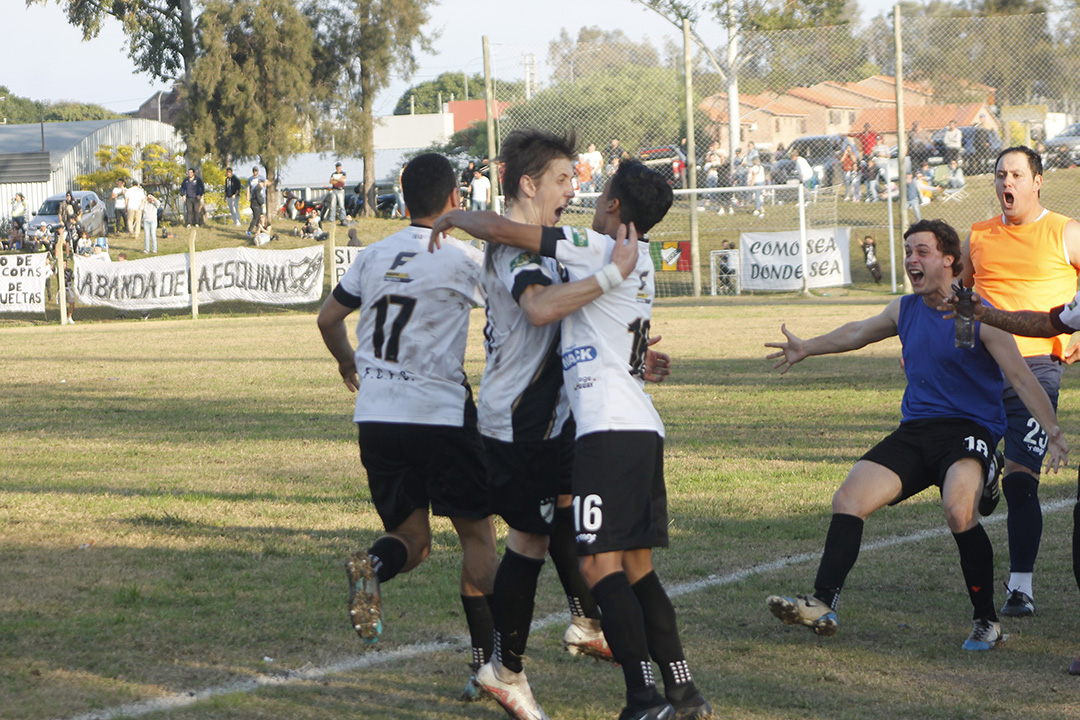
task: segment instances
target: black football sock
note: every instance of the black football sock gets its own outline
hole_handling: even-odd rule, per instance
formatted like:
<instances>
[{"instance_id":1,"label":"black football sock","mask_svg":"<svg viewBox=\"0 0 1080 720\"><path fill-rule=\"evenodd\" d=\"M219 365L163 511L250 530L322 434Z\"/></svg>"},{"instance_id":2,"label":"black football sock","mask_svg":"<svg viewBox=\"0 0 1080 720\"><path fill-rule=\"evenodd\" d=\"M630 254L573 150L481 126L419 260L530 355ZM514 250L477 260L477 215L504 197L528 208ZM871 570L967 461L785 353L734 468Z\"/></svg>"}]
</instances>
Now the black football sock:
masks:
<instances>
[{"instance_id":1,"label":"black football sock","mask_svg":"<svg viewBox=\"0 0 1080 720\"><path fill-rule=\"evenodd\" d=\"M682 647L676 621L676 612L656 573L651 572L632 585L642 610L650 655L660 668L667 699L677 707L686 700L695 697L698 692L694 684Z\"/></svg>"},{"instance_id":2,"label":"black football sock","mask_svg":"<svg viewBox=\"0 0 1080 720\"><path fill-rule=\"evenodd\" d=\"M533 614L538 577L544 562L521 555L507 548L498 568L494 582L495 632L495 652L501 664L513 672L522 672L522 655L524 655Z\"/></svg>"},{"instance_id":3,"label":"black football sock","mask_svg":"<svg viewBox=\"0 0 1080 720\"><path fill-rule=\"evenodd\" d=\"M405 565L408 559L408 551L406 545L397 538L389 536L382 536L368 549L367 554L372 557L379 583L385 583L397 575Z\"/></svg>"},{"instance_id":4,"label":"black football sock","mask_svg":"<svg viewBox=\"0 0 1080 720\"><path fill-rule=\"evenodd\" d=\"M470 634L472 650L472 660L471 667L475 670L485 663L491 658L494 647L494 625L491 604L491 596L468 596L462 595L461 598Z\"/></svg>"},{"instance_id":5,"label":"black football sock","mask_svg":"<svg viewBox=\"0 0 1080 720\"><path fill-rule=\"evenodd\" d=\"M567 598L571 614L576 617L600 619L599 609L580 570L580 561L576 551L576 541L574 537L573 507L556 508L554 526L548 550Z\"/></svg>"},{"instance_id":6,"label":"black football sock","mask_svg":"<svg viewBox=\"0 0 1080 720\"><path fill-rule=\"evenodd\" d=\"M657 693L651 665L642 609L625 573L617 572L604 577L592 587L592 593L602 612L601 627L611 649L615 661L621 665L625 679L627 706L633 708L651 707L663 701Z\"/></svg>"},{"instance_id":7,"label":"black football sock","mask_svg":"<svg viewBox=\"0 0 1080 720\"><path fill-rule=\"evenodd\" d=\"M836 611L840 593L847 576L857 560L860 548L864 522L861 518L849 514L834 513L832 517L814 586L814 596Z\"/></svg>"},{"instance_id":8,"label":"black football sock","mask_svg":"<svg viewBox=\"0 0 1080 720\"><path fill-rule=\"evenodd\" d=\"M973 619L984 618L993 621L998 621L994 607L993 584L993 546L981 524L963 533L952 533L959 551L962 572L973 608Z\"/></svg>"},{"instance_id":9,"label":"black football sock","mask_svg":"<svg viewBox=\"0 0 1080 720\"><path fill-rule=\"evenodd\" d=\"M1038 481L1027 472L1017 471L1006 476L1001 483L1002 491L1008 506L1007 524L1010 559L1010 572L1027 573L1033 572L1036 558L1039 550L1043 524L1043 518L1038 496Z\"/></svg>"}]
</instances>

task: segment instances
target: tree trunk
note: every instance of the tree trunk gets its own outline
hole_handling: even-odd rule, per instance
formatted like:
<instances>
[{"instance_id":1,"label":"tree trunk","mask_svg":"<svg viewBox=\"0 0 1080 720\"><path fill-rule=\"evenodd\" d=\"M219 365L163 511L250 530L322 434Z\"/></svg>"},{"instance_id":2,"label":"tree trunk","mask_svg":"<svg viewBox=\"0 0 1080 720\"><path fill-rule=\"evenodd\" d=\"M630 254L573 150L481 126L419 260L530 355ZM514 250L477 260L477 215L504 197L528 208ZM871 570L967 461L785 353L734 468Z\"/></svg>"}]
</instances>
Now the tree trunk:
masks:
<instances>
[{"instance_id":1,"label":"tree trunk","mask_svg":"<svg viewBox=\"0 0 1080 720\"><path fill-rule=\"evenodd\" d=\"M366 64L361 66L360 78L361 100L363 117L369 131L362 134L361 151L364 165L363 172L364 195L363 216L368 217L374 217L377 204L377 191L375 184L374 142L373 138L374 128L372 78Z\"/></svg>"}]
</instances>

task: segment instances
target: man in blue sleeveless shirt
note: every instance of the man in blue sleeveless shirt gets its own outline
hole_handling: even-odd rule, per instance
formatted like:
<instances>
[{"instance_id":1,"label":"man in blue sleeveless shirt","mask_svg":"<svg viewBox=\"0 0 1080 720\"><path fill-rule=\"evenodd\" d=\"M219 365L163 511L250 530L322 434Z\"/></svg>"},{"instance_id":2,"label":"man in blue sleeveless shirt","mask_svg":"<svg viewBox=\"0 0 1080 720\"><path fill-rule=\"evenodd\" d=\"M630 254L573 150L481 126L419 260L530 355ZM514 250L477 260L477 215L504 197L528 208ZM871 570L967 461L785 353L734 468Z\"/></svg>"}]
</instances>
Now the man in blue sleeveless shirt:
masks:
<instances>
[{"instance_id":1,"label":"man in blue sleeveless shirt","mask_svg":"<svg viewBox=\"0 0 1080 720\"><path fill-rule=\"evenodd\" d=\"M824 335L804 341L781 326L787 342L765 343L778 351L767 356L784 372L805 357L850 351L898 334L908 383L902 400L902 420L898 429L861 457L833 497L833 513L812 594L796 597L770 596L766 601L772 614L787 624L802 624L824 637L837 633L836 610L841 589L858 556L864 522L877 508L898 503L931 486L939 486L946 520L959 550L961 568L973 608L974 629L963 645L964 650L990 650L1002 637L993 599L993 548L976 512L984 483L996 476L992 454L1007 426L1001 396L1003 371L1035 418L1044 425L1049 439L1049 467L1054 470L1066 462L1068 449L1048 397L1022 359L1010 334L976 322L974 349L955 348L954 325L937 307L949 296L951 281L962 273L960 240L954 229L941 220L921 220L905 232L905 266L915 294L893 300L878 316L846 324Z\"/></svg>"}]
</instances>

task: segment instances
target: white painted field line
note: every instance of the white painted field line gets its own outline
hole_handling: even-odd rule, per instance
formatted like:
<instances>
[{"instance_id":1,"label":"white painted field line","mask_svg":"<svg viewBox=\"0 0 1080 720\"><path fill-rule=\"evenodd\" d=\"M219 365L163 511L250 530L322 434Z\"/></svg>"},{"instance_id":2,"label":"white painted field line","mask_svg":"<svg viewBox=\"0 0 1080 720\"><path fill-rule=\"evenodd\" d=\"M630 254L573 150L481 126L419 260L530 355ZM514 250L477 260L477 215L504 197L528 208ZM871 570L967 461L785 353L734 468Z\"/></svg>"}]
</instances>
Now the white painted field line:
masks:
<instances>
[{"instance_id":1,"label":"white painted field line","mask_svg":"<svg viewBox=\"0 0 1080 720\"><path fill-rule=\"evenodd\" d=\"M271 675L260 674L252 678L200 690L172 694L159 698L136 702L70 717L66 720L113 720L117 718L134 718L157 712L189 707L201 701L218 696L251 692L263 687L286 685L320 679L327 676L378 665L384 665L438 651L464 649L468 648L468 637L462 636L451 641L410 645L385 652L372 652L346 658L327 665ZM733 584L753 576L765 574L818 559L821 553L803 553L736 571L723 575L712 575L703 579L666 588L670 597L677 597L713 587ZM860 554L943 536L950 533L946 526L905 535L886 538L865 544L861 547ZM533 621L532 632L568 620L565 611L551 614ZM1042 509L1045 515L1074 505L1075 500L1067 499L1044 504ZM983 525L993 525L1004 521L1007 514L1003 513L982 520Z\"/></svg>"}]
</instances>

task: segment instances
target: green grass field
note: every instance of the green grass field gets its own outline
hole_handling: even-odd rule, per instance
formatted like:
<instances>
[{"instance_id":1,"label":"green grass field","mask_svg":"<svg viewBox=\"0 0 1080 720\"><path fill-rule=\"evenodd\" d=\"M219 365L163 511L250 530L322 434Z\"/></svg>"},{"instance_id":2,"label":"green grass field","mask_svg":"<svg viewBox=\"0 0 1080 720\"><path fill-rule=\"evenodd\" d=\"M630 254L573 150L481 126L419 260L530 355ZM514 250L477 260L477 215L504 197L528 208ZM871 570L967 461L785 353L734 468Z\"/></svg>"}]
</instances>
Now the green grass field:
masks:
<instances>
[{"instance_id":1,"label":"green grass field","mask_svg":"<svg viewBox=\"0 0 1080 720\"><path fill-rule=\"evenodd\" d=\"M316 330L313 313L289 313L167 321L0 328L0 427L0 718L26 720L147 716L180 720L501 718L497 705L459 703L468 657L456 579L460 556L449 524L436 521L433 555L422 567L385 585L386 633L377 648L365 651L346 621L343 559L378 534L350 424L352 402ZM766 594L810 591L828 520L830 496L860 453L896 426L904 381L895 340L844 356L812 358L780 378L764 358L763 342L778 338L781 321L805 337L881 310L882 297L806 299L743 298L660 303L652 326L675 361L675 375L652 393L668 428L666 468L671 501L672 547L657 554L657 569L674 596L690 666L720 717L747 719L1050 719L1080 717L1080 681L1064 671L1080 650L1080 616L1069 556L1074 469L1044 481L1045 532L1036 580L1037 617L1003 622L1010 639L990 653L965 653L959 647L970 630L970 608L935 493L928 492L867 522L864 550L841 599L841 633L828 639L778 624L764 608ZM537 697L552 719L613 719L621 706L622 673L609 666L569 658L560 647L566 604L551 568L544 569L527 666ZM1071 371L1061 393L1062 421L1068 440L1080 449L1080 392ZM1008 577L1003 513L988 520L999 580ZM479 310L474 317L468 366L476 386L482 364Z\"/></svg>"}]
</instances>

